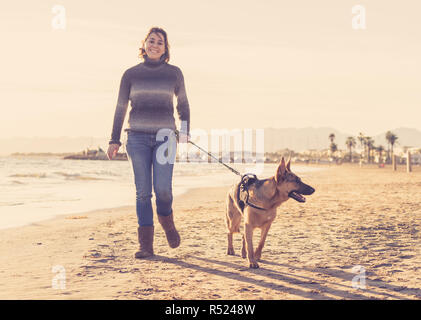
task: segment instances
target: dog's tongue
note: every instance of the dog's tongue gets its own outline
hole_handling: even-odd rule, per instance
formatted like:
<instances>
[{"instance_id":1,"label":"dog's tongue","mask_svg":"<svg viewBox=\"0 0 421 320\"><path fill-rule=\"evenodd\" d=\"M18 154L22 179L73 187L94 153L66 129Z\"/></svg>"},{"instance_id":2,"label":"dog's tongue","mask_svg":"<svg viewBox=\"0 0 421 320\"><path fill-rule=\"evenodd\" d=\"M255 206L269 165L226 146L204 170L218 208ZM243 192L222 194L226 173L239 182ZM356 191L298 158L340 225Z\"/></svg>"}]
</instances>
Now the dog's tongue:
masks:
<instances>
[{"instance_id":1,"label":"dog's tongue","mask_svg":"<svg viewBox=\"0 0 421 320\"><path fill-rule=\"evenodd\" d=\"M289 197L290 197L299 202L304 202L306 201L305 197L304 197L300 194L294 191L293 191L289 193Z\"/></svg>"}]
</instances>

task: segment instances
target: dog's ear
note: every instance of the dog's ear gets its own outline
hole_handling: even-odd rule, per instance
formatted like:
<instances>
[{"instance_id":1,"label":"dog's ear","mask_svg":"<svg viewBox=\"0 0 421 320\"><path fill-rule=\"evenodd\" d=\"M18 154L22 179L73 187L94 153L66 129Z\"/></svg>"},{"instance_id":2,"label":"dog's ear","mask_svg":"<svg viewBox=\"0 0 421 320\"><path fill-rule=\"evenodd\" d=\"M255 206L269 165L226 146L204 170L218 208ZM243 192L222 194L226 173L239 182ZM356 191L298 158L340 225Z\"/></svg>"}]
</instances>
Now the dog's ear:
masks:
<instances>
[{"instance_id":1,"label":"dog's ear","mask_svg":"<svg viewBox=\"0 0 421 320\"><path fill-rule=\"evenodd\" d=\"M286 166L285 161L283 156L278 167L276 171L275 178L276 182L278 183L284 178L286 170Z\"/></svg>"},{"instance_id":2,"label":"dog's ear","mask_svg":"<svg viewBox=\"0 0 421 320\"><path fill-rule=\"evenodd\" d=\"M291 171L290 167L291 157L289 154L289 158L286 165L286 169L289 171Z\"/></svg>"}]
</instances>

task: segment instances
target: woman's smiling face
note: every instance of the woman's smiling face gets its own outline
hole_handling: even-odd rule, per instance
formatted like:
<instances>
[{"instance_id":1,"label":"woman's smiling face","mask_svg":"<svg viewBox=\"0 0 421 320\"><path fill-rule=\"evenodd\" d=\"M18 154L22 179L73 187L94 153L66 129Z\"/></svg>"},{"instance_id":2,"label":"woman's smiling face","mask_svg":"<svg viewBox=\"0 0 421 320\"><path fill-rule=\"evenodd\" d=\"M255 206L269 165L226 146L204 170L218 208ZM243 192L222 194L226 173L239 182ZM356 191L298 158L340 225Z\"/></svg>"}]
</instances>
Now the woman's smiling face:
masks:
<instances>
[{"instance_id":1,"label":"woman's smiling face","mask_svg":"<svg viewBox=\"0 0 421 320\"><path fill-rule=\"evenodd\" d=\"M145 45L145 50L148 57L153 60L159 60L162 55L164 54L166 49L163 35L154 32L150 34L150 35L147 39Z\"/></svg>"}]
</instances>

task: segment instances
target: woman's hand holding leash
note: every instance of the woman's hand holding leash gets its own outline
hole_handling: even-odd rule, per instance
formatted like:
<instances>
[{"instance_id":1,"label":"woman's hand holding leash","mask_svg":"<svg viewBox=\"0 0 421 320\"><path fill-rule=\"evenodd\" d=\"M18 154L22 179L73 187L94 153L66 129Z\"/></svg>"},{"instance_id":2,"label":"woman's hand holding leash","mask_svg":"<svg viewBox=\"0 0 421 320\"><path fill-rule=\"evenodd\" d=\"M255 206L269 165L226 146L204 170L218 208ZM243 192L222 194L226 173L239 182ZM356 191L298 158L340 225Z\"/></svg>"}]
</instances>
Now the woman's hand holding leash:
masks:
<instances>
[{"instance_id":1,"label":"woman's hand holding leash","mask_svg":"<svg viewBox=\"0 0 421 320\"><path fill-rule=\"evenodd\" d=\"M179 143L188 143L190 140L190 134L186 134L185 132L181 131L175 130L175 132L178 144Z\"/></svg>"},{"instance_id":2,"label":"woman's hand holding leash","mask_svg":"<svg viewBox=\"0 0 421 320\"><path fill-rule=\"evenodd\" d=\"M119 144L110 144L108 148L107 155L109 160L111 160L116 156L120 146Z\"/></svg>"}]
</instances>

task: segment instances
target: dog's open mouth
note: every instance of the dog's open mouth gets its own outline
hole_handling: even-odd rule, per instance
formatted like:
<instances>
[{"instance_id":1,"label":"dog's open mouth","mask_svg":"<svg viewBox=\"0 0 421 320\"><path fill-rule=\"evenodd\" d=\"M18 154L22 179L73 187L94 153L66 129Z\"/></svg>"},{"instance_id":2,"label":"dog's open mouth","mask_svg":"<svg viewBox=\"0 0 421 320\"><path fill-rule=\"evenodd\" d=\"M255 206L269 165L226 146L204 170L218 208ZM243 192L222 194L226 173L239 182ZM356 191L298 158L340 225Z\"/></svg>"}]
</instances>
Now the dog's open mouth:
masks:
<instances>
[{"instance_id":1,"label":"dog's open mouth","mask_svg":"<svg viewBox=\"0 0 421 320\"><path fill-rule=\"evenodd\" d=\"M302 202L302 203L306 201L305 197L304 197L299 193L296 191L292 191L287 195L291 198L297 201L298 202Z\"/></svg>"}]
</instances>

